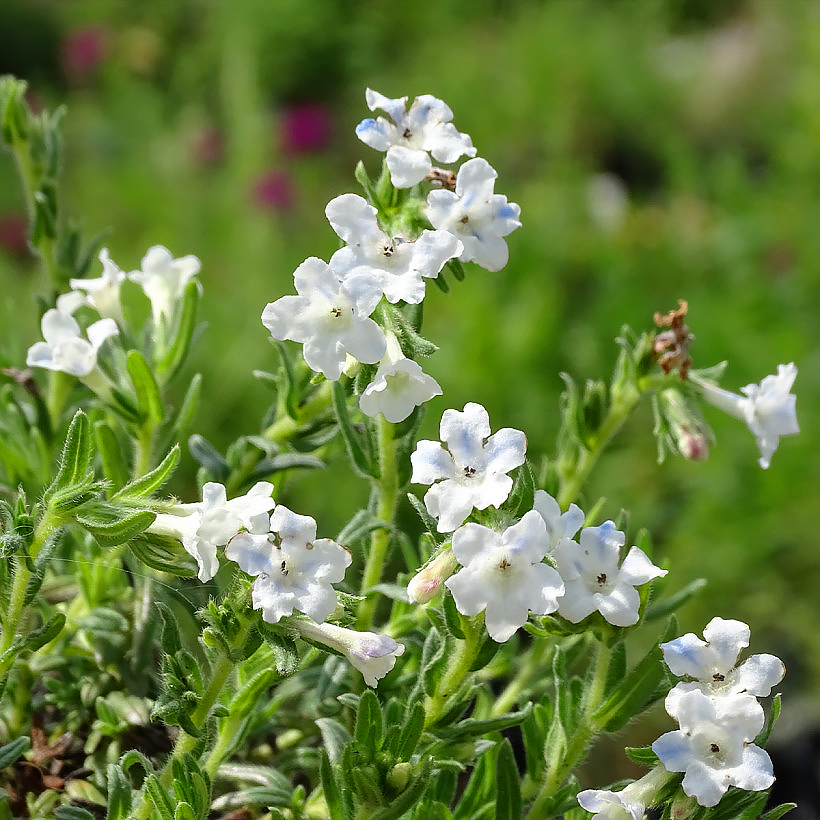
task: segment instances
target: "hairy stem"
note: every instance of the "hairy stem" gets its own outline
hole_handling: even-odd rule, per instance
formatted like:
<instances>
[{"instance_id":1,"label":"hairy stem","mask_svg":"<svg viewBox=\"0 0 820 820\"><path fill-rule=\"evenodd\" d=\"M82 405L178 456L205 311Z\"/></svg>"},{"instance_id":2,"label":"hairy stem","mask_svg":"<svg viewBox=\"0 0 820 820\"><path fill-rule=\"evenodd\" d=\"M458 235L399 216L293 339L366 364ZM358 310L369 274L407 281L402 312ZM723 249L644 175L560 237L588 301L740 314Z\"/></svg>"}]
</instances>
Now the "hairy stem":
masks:
<instances>
[{"instance_id":1,"label":"hairy stem","mask_svg":"<svg viewBox=\"0 0 820 820\"><path fill-rule=\"evenodd\" d=\"M381 580L390 542L399 486L396 461L396 443L394 437L394 426L380 414L377 419L378 430L379 464L379 478L376 486L379 494L376 515L379 520L387 523L388 527L375 530L372 534L370 548L362 578L361 592L363 596ZM366 630L370 628L378 601L377 595L370 595L361 604L357 623L359 630Z\"/></svg>"},{"instance_id":2,"label":"hairy stem","mask_svg":"<svg viewBox=\"0 0 820 820\"><path fill-rule=\"evenodd\" d=\"M567 776L583 758L592 739L600 731L592 717L603 701L606 694L606 685L612 653L609 647L600 641L597 646L593 676L583 698L581 717L576 731L568 741L566 748L557 750L547 762L547 766L541 786L525 820L544 820L551 815L546 812L547 805Z\"/></svg>"}]
</instances>

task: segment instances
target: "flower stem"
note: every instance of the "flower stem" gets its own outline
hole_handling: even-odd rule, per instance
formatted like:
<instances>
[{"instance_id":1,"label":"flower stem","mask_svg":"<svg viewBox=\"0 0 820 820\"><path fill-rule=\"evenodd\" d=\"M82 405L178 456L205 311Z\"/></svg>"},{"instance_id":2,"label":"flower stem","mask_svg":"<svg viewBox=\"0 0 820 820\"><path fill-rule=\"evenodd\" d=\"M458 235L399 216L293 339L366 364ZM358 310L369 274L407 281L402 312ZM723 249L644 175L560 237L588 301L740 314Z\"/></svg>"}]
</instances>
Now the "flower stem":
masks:
<instances>
[{"instance_id":1,"label":"flower stem","mask_svg":"<svg viewBox=\"0 0 820 820\"><path fill-rule=\"evenodd\" d=\"M229 677L236 665L233 659L223 654L210 672L210 681L190 717L192 724L198 729L202 728L218 700ZM159 777L160 784L166 789L170 789L173 784L173 761L182 759L195 748L198 739L180 729L174 749ZM146 820L154 816L155 808L153 802L144 790L136 807L129 816L129 820ZM251 624L249 620L244 622L232 641L232 646L237 649L244 644L250 632Z\"/></svg>"},{"instance_id":2,"label":"flower stem","mask_svg":"<svg viewBox=\"0 0 820 820\"><path fill-rule=\"evenodd\" d=\"M608 412L589 447L583 450L580 457L570 470L562 470L560 490L556 499L562 509L566 509L570 504L578 498L581 489L608 443L618 431L640 401L643 392L637 389L622 392L610 406Z\"/></svg>"},{"instance_id":3,"label":"flower stem","mask_svg":"<svg viewBox=\"0 0 820 820\"><path fill-rule=\"evenodd\" d=\"M366 597L368 590L380 582L389 547L399 487L396 459L396 442L394 438L394 425L387 421L381 413L377 418L378 440L379 479L376 485L379 494L376 512L377 518L387 524L388 528L379 528L372 533L370 548L362 578L361 594ZM360 630L366 630L370 628L378 601L378 596L373 595L365 598L360 607L357 625Z\"/></svg>"},{"instance_id":4,"label":"flower stem","mask_svg":"<svg viewBox=\"0 0 820 820\"><path fill-rule=\"evenodd\" d=\"M526 820L545 820L550 816L547 812L548 803L568 775L583 757L592 739L599 730L592 717L603 701L606 694L606 684L612 655L611 650L604 642L598 642L593 675L583 699L581 716L576 731L569 740L565 748L557 747L553 749L551 758L547 760L547 766L543 781L535 800L526 816Z\"/></svg>"},{"instance_id":5,"label":"flower stem","mask_svg":"<svg viewBox=\"0 0 820 820\"><path fill-rule=\"evenodd\" d=\"M464 680L470 673L471 668L479 652L484 626L484 613L473 618L461 618L461 625L465 636L464 640L457 640L455 649L451 656L447 669L438 682L433 696L426 698L425 707L426 716L425 727L433 726L445 712L449 704L449 698L457 691Z\"/></svg>"}]
</instances>

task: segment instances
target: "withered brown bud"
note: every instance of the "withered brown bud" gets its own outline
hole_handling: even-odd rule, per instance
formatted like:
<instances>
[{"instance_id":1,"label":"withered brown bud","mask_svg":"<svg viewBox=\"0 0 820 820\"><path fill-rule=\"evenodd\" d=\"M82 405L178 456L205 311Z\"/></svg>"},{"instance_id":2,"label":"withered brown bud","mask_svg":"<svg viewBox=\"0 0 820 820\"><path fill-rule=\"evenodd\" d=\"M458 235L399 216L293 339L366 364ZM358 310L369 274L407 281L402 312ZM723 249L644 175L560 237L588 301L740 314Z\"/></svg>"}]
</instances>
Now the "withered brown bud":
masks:
<instances>
[{"instance_id":1,"label":"withered brown bud","mask_svg":"<svg viewBox=\"0 0 820 820\"><path fill-rule=\"evenodd\" d=\"M655 323L658 327L669 329L657 334L653 341L653 351L659 364L666 374L677 368L682 380L686 380L692 362L689 353L689 348L693 342L694 338L684 320L688 309L688 303L680 299L678 309L669 311L666 315L655 313L654 318Z\"/></svg>"},{"instance_id":2,"label":"withered brown bud","mask_svg":"<svg viewBox=\"0 0 820 820\"><path fill-rule=\"evenodd\" d=\"M455 192L456 180L456 172L434 167L427 175L426 180L432 183L440 185L441 187Z\"/></svg>"}]
</instances>

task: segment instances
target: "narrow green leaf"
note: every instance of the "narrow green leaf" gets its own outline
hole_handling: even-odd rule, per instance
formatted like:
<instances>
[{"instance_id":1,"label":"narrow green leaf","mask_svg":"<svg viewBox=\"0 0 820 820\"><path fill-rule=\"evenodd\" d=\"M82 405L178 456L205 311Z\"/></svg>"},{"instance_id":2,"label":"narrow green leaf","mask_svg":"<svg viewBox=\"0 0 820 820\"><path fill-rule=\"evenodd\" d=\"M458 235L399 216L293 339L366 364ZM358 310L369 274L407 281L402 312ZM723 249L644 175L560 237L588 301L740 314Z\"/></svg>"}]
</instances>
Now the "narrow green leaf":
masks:
<instances>
[{"instance_id":1,"label":"narrow green leaf","mask_svg":"<svg viewBox=\"0 0 820 820\"><path fill-rule=\"evenodd\" d=\"M522 810L522 800L520 788L520 776L516 764L510 740L505 737L498 750L496 773L497 782L495 820L521 820Z\"/></svg>"},{"instance_id":2,"label":"narrow green leaf","mask_svg":"<svg viewBox=\"0 0 820 820\"><path fill-rule=\"evenodd\" d=\"M132 553L145 565L159 571L182 577L192 577L197 575L198 569L195 559L185 551L178 540L169 536L164 536L144 531L128 542L128 546Z\"/></svg>"},{"instance_id":3,"label":"narrow green leaf","mask_svg":"<svg viewBox=\"0 0 820 820\"><path fill-rule=\"evenodd\" d=\"M193 434L188 441L189 450L196 461L202 465L215 480L224 483L230 475L230 467L226 461L210 443L202 436L198 434Z\"/></svg>"},{"instance_id":4,"label":"narrow green leaf","mask_svg":"<svg viewBox=\"0 0 820 820\"><path fill-rule=\"evenodd\" d=\"M36 651L58 636L65 624L66 619L65 614L61 612L57 612L42 626L29 632L24 636L17 636L14 642L21 641L21 650Z\"/></svg>"},{"instance_id":5,"label":"narrow green leaf","mask_svg":"<svg viewBox=\"0 0 820 820\"><path fill-rule=\"evenodd\" d=\"M62 451L58 471L56 477L46 492L46 497L50 498L55 492L85 482L90 469L93 451L88 417L81 411L77 411L70 424Z\"/></svg>"},{"instance_id":6,"label":"narrow green leaf","mask_svg":"<svg viewBox=\"0 0 820 820\"><path fill-rule=\"evenodd\" d=\"M676 593L660 600L652 603L647 608L644 618L645 622L659 619L673 613L701 591L708 584L707 579L700 578L693 581Z\"/></svg>"},{"instance_id":7,"label":"narrow green leaf","mask_svg":"<svg viewBox=\"0 0 820 820\"><path fill-rule=\"evenodd\" d=\"M790 811L798 807L796 803L786 803L780 805L761 815L759 820L777 820Z\"/></svg>"},{"instance_id":8,"label":"narrow green leaf","mask_svg":"<svg viewBox=\"0 0 820 820\"><path fill-rule=\"evenodd\" d=\"M351 741L351 736L345 727L334 719L325 717L315 720L322 736L324 748L326 750L330 760L334 763L340 762L346 747Z\"/></svg>"},{"instance_id":9,"label":"narrow green leaf","mask_svg":"<svg viewBox=\"0 0 820 820\"><path fill-rule=\"evenodd\" d=\"M448 631L457 639L464 640L465 636L461 623L461 616L456 607L453 596L445 591L443 598L442 606L444 617Z\"/></svg>"},{"instance_id":10,"label":"narrow green leaf","mask_svg":"<svg viewBox=\"0 0 820 820\"><path fill-rule=\"evenodd\" d=\"M329 820L345 820L342 805L339 788L328 754L324 749L320 749L320 776L326 804L329 816Z\"/></svg>"},{"instance_id":11,"label":"narrow green leaf","mask_svg":"<svg viewBox=\"0 0 820 820\"><path fill-rule=\"evenodd\" d=\"M107 820L124 820L130 812L132 803L132 791L131 786L123 771L117 764L111 763L107 768L108 809Z\"/></svg>"},{"instance_id":12,"label":"narrow green leaf","mask_svg":"<svg viewBox=\"0 0 820 820\"><path fill-rule=\"evenodd\" d=\"M415 752L424 730L426 715L422 700L416 700L411 708L399 735L395 751L396 758L401 761L409 761Z\"/></svg>"},{"instance_id":13,"label":"narrow green leaf","mask_svg":"<svg viewBox=\"0 0 820 820\"><path fill-rule=\"evenodd\" d=\"M280 632L266 628L263 624L262 637L271 649L273 653L277 672L281 677L286 677L294 673L298 667L300 658L298 648L293 638Z\"/></svg>"},{"instance_id":14,"label":"narrow green leaf","mask_svg":"<svg viewBox=\"0 0 820 820\"><path fill-rule=\"evenodd\" d=\"M178 464L180 457L180 449L177 443L169 452L158 466L144 475L125 485L111 497L112 501L127 498L131 499L148 497L152 495L168 480Z\"/></svg>"},{"instance_id":15,"label":"narrow green leaf","mask_svg":"<svg viewBox=\"0 0 820 820\"><path fill-rule=\"evenodd\" d=\"M488 760L491 755L495 756L496 752L493 750L480 757L471 774L470 778L454 812L454 820L472 820L480 814L480 809L489 803L494 782L494 772Z\"/></svg>"},{"instance_id":16,"label":"narrow green leaf","mask_svg":"<svg viewBox=\"0 0 820 820\"><path fill-rule=\"evenodd\" d=\"M160 820L175 820L174 815L174 804L162 785L156 775L150 774L146 779L144 787L155 807L159 815Z\"/></svg>"},{"instance_id":17,"label":"narrow green leaf","mask_svg":"<svg viewBox=\"0 0 820 820\"><path fill-rule=\"evenodd\" d=\"M114 505L99 505L92 510L77 515L76 520L83 528L93 536L102 547L107 548L126 543L146 530L155 521L156 513L150 510L133 510L118 508Z\"/></svg>"},{"instance_id":18,"label":"narrow green leaf","mask_svg":"<svg viewBox=\"0 0 820 820\"><path fill-rule=\"evenodd\" d=\"M761 747L765 747L768 742L770 736L773 728L780 714L782 706L782 698L779 692L773 698L771 704L767 721L763 729L755 739L755 744Z\"/></svg>"},{"instance_id":19,"label":"narrow green leaf","mask_svg":"<svg viewBox=\"0 0 820 820\"><path fill-rule=\"evenodd\" d=\"M55 812L55 820L95 820L94 815L82 808L74 806L59 806Z\"/></svg>"},{"instance_id":20,"label":"narrow green leaf","mask_svg":"<svg viewBox=\"0 0 820 820\"><path fill-rule=\"evenodd\" d=\"M144 418L148 419L156 424L162 421L164 417L164 407L159 387L151 369L141 352L137 350L130 350L127 355L127 368L136 393L139 408Z\"/></svg>"},{"instance_id":21,"label":"narrow green leaf","mask_svg":"<svg viewBox=\"0 0 820 820\"><path fill-rule=\"evenodd\" d=\"M198 280L192 279L187 283L183 296L179 322L176 329L176 334L170 347L164 356L157 364L157 373L163 376L166 382L175 375L186 359L190 346L196 324L196 317L198 302L200 297Z\"/></svg>"},{"instance_id":22,"label":"narrow green leaf","mask_svg":"<svg viewBox=\"0 0 820 820\"><path fill-rule=\"evenodd\" d=\"M651 768L658 764L659 760L656 754L652 751L651 747L625 747L624 751L627 757L633 762L639 765Z\"/></svg>"},{"instance_id":23,"label":"narrow green leaf","mask_svg":"<svg viewBox=\"0 0 820 820\"><path fill-rule=\"evenodd\" d=\"M338 381L333 383L332 390L333 405L345 445L353 465L360 474L365 477L378 478L378 472L368 436L356 430L352 420L347 402L347 393Z\"/></svg>"},{"instance_id":24,"label":"narrow green leaf","mask_svg":"<svg viewBox=\"0 0 820 820\"><path fill-rule=\"evenodd\" d=\"M4 769L16 762L20 757L31 745L29 737L22 736L0 747L0 770Z\"/></svg>"},{"instance_id":25,"label":"narrow green leaf","mask_svg":"<svg viewBox=\"0 0 820 820\"><path fill-rule=\"evenodd\" d=\"M478 738L490 732L501 731L521 724L532 714L533 703L527 703L525 707L519 711L507 714L496 718L482 719L468 718L459 722L453 726L439 732L440 737L445 738L450 741L468 738Z\"/></svg>"},{"instance_id":26,"label":"narrow green leaf","mask_svg":"<svg viewBox=\"0 0 820 820\"><path fill-rule=\"evenodd\" d=\"M155 601L154 606L157 610L162 620L161 643L162 650L167 654L172 656L182 649L181 639L176 618L168 605L160 601Z\"/></svg>"},{"instance_id":27,"label":"narrow green leaf","mask_svg":"<svg viewBox=\"0 0 820 820\"><path fill-rule=\"evenodd\" d=\"M95 423L94 428L95 440L98 452L101 458L104 474L115 488L122 487L129 479L121 449L111 426L107 422L99 420Z\"/></svg>"},{"instance_id":28,"label":"narrow green leaf","mask_svg":"<svg viewBox=\"0 0 820 820\"><path fill-rule=\"evenodd\" d=\"M375 752L381 749L383 740L384 726L382 711L376 695L371 689L366 689L360 697L356 721L354 736L356 740L362 747Z\"/></svg>"}]
</instances>

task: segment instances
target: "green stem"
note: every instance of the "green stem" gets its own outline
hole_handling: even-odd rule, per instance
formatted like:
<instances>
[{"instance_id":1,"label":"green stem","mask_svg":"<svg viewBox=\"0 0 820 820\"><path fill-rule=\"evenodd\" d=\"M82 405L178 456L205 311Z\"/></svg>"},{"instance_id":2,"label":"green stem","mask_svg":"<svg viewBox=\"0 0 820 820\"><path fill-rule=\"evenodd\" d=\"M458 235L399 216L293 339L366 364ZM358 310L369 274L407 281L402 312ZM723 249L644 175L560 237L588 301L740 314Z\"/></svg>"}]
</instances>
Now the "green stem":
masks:
<instances>
[{"instance_id":1,"label":"green stem","mask_svg":"<svg viewBox=\"0 0 820 820\"><path fill-rule=\"evenodd\" d=\"M198 729L202 728L221 694L228 679L237 664L227 655L222 655L211 671L211 679L190 717L192 724ZM195 748L198 739L180 729L173 752L159 776L159 781L164 788L170 790L173 784L173 760L181 760ZM153 802L144 790L139 803L129 816L129 820L146 820L154 816L155 808ZM231 643L235 649L245 644L251 627L250 620L244 622Z\"/></svg>"},{"instance_id":2,"label":"green stem","mask_svg":"<svg viewBox=\"0 0 820 820\"><path fill-rule=\"evenodd\" d=\"M13 644L26 609L25 600L27 590L32 574L24 560L18 557L14 561L14 577L3 619L0 640L0 681L4 679L14 661L14 655L7 652ZM36 530L29 551L30 558L35 559L42 549L48 538L61 522L47 509Z\"/></svg>"},{"instance_id":3,"label":"green stem","mask_svg":"<svg viewBox=\"0 0 820 820\"><path fill-rule=\"evenodd\" d=\"M394 438L394 426L380 414L377 419L378 437L379 478L377 484L379 496L376 511L376 517L387 524L388 528L379 528L372 533L369 553L366 561L361 584L361 595L366 596L368 591L380 582L387 555L391 537L399 487L396 459L396 442ZM361 603L357 625L360 630L366 630L370 628L378 601L377 595L370 595Z\"/></svg>"},{"instance_id":4,"label":"green stem","mask_svg":"<svg viewBox=\"0 0 820 820\"><path fill-rule=\"evenodd\" d=\"M34 167L28 144L25 140L21 141L15 140L12 145L19 170L31 224L33 225L36 212L35 196L39 188L41 180ZM43 234L34 245L42 260L44 268L50 284L56 294L60 289L60 283L56 261L54 240Z\"/></svg>"},{"instance_id":5,"label":"green stem","mask_svg":"<svg viewBox=\"0 0 820 820\"><path fill-rule=\"evenodd\" d=\"M535 682L543 678L545 668L549 668L548 654L553 650L553 645L544 639L535 641L531 651L527 657L519 662L517 673L494 701L491 712L491 717L499 717L513 709L520 700L523 693Z\"/></svg>"},{"instance_id":6,"label":"green stem","mask_svg":"<svg viewBox=\"0 0 820 820\"><path fill-rule=\"evenodd\" d=\"M547 761L547 767L541 787L527 815L525 820L545 820L548 816L547 805L568 775L583 757L592 739L598 732L599 728L593 719L594 714L600 706L606 694L606 685L612 654L610 648L600 641L597 646L597 653L592 679L585 693L582 705L582 713L577 729L569 741L565 750L557 749L558 754L553 753L553 757Z\"/></svg>"},{"instance_id":7,"label":"green stem","mask_svg":"<svg viewBox=\"0 0 820 820\"><path fill-rule=\"evenodd\" d=\"M450 697L458 690L464 680L468 676L479 651L484 627L484 615L482 613L475 617L469 618L461 617L461 625L465 636L464 640L457 640L455 650L452 654L446 670L437 684L433 696L426 698L425 707L426 716L425 727L433 726L447 709Z\"/></svg>"},{"instance_id":8,"label":"green stem","mask_svg":"<svg viewBox=\"0 0 820 820\"><path fill-rule=\"evenodd\" d=\"M584 450L576 463L569 472L564 472L561 478L561 485L557 500L562 509L566 509L578 496L582 487L598 460L605 447L618 431L637 405L643 392L636 389L621 394L612 404L590 447Z\"/></svg>"}]
</instances>

